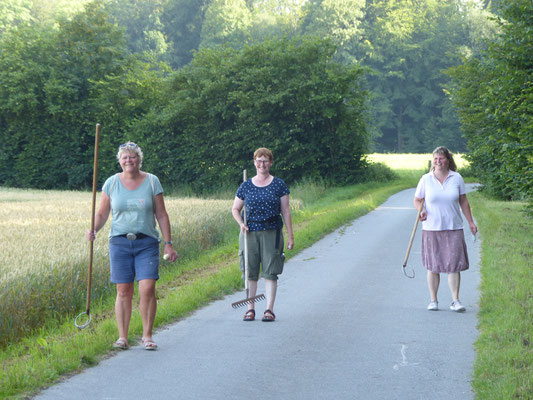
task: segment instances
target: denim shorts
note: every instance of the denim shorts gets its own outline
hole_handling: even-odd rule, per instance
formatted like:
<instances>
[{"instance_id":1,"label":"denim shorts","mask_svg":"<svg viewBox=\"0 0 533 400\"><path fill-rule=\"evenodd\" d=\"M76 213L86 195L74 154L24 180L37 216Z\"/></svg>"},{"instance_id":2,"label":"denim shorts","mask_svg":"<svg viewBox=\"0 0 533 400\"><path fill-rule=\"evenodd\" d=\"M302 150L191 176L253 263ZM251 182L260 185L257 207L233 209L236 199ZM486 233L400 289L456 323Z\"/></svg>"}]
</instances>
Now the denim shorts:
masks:
<instances>
[{"instance_id":1,"label":"denim shorts","mask_svg":"<svg viewBox=\"0 0 533 400\"><path fill-rule=\"evenodd\" d=\"M145 279L159 279L159 240L149 236L134 240L129 240L123 236L113 236L109 242L109 248L111 280L112 283L131 283L136 279L137 281Z\"/></svg>"}]
</instances>

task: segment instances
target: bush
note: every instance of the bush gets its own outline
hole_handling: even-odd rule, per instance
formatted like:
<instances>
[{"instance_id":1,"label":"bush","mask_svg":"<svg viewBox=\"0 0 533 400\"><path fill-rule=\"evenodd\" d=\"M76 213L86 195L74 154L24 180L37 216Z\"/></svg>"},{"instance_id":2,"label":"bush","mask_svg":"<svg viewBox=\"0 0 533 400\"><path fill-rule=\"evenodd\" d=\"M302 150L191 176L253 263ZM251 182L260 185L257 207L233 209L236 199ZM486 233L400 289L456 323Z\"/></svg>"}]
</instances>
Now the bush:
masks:
<instances>
[{"instance_id":1,"label":"bush","mask_svg":"<svg viewBox=\"0 0 533 400\"><path fill-rule=\"evenodd\" d=\"M380 182L391 181L399 178L399 176L390 168L384 163L379 162L377 163L368 163L366 167L362 171L359 177L358 182Z\"/></svg>"},{"instance_id":2,"label":"bush","mask_svg":"<svg viewBox=\"0 0 533 400\"><path fill-rule=\"evenodd\" d=\"M271 40L239 50L223 47L201 50L196 54L192 63L175 74L170 81L160 107L156 107L135 127L136 143L146 143L147 151L157 157L146 161L147 168L164 173L157 173L161 180L191 185L195 191L222 185L239 185L242 169L253 169L253 151L260 147L269 147L274 153L273 174L280 176L288 183L296 182L304 177L321 178L337 184L353 183L358 172L364 165L362 158L368 147L368 136L363 113L366 94L360 87L362 68L344 66L333 60L336 47L330 41L311 38Z\"/></svg>"}]
</instances>

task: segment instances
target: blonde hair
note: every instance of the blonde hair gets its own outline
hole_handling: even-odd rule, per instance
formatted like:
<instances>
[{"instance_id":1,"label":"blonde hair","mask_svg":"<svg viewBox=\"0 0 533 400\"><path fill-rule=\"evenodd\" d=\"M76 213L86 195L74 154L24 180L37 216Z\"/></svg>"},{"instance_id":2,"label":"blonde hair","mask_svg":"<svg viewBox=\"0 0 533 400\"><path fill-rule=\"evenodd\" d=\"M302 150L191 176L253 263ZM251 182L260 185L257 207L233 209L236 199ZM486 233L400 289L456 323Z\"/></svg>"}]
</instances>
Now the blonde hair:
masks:
<instances>
[{"instance_id":1,"label":"blonde hair","mask_svg":"<svg viewBox=\"0 0 533 400\"><path fill-rule=\"evenodd\" d=\"M268 158L270 162L273 162L273 155L271 151L267 148L257 148L259 149L255 150L253 158L254 160L258 158L263 156Z\"/></svg>"},{"instance_id":2,"label":"blonde hair","mask_svg":"<svg viewBox=\"0 0 533 400\"><path fill-rule=\"evenodd\" d=\"M120 145L116 156L118 161L120 161L120 156L121 158L122 153L126 152L130 153L134 153L139 157L140 161L139 169L141 166L142 168L143 154L142 149L136 144L130 141Z\"/></svg>"},{"instance_id":3,"label":"blonde hair","mask_svg":"<svg viewBox=\"0 0 533 400\"><path fill-rule=\"evenodd\" d=\"M449 166L449 169L456 172L457 171L457 167L453 158L453 154L447 148L443 146L438 146L432 153L433 155L438 154L443 155L447 158Z\"/></svg>"}]
</instances>

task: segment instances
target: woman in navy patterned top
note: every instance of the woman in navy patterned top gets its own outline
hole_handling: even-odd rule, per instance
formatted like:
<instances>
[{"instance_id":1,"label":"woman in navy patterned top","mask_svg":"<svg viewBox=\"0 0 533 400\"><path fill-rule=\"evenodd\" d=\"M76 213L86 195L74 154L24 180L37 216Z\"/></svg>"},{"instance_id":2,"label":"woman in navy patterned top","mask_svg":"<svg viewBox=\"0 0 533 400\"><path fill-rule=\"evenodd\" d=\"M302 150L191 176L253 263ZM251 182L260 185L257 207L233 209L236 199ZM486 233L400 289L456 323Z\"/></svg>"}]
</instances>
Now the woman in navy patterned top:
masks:
<instances>
[{"instance_id":1,"label":"woman in navy patterned top","mask_svg":"<svg viewBox=\"0 0 533 400\"><path fill-rule=\"evenodd\" d=\"M265 279L265 285L267 304L262 320L266 322L274 321L275 315L273 311L277 288L278 275L283 272L284 257L283 251L284 243L282 231L284 221L287 228L288 237L287 242L287 249L291 250L294 246L294 238L289 203L289 189L281 179L270 175L270 169L273 163L273 156L271 150L264 148L259 148L254 153L254 162L257 172L256 176L246 181L237 190L232 210L233 216L241 228L239 253L241 268L244 272L244 255L243 236L248 230L248 256L249 272L248 277L249 297L256 296L260 265L262 265L262 275ZM254 303L248 305L248 309L244 317L244 321L253 321L255 317ZM243 206L246 206L247 220L247 227L244 223L241 213Z\"/></svg>"}]
</instances>

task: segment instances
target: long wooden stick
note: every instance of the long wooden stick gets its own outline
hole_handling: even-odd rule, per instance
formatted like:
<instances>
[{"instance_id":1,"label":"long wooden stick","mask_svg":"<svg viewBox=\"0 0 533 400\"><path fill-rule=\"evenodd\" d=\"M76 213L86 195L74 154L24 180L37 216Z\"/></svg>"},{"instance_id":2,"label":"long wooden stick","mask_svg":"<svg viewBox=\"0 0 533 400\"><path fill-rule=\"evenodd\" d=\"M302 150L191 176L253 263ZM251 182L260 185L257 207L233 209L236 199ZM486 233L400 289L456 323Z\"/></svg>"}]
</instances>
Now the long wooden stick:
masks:
<instances>
[{"instance_id":1,"label":"long wooden stick","mask_svg":"<svg viewBox=\"0 0 533 400\"><path fill-rule=\"evenodd\" d=\"M95 224L95 209L96 199L97 181L98 159L99 140L100 132L100 124L96 124L95 144L94 153L93 179L92 196L91 219L91 232L95 231L94 230ZM87 299L86 303L87 305L86 311L87 315L90 315L91 290L92 282L92 273L93 255L94 241L90 241L90 250L89 263L88 276Z\"/></svg>"},{"instance_id":2,"label":"long wooden stick","mask_svg":"<svg viewBox=\"0 0 533 400\"><path fill-rule=\"evenodd\" d=\"M421 205L419 210L418 211L413 230L410 239L406 254L403 263L403 268L405 268L407 264L408 259L412 245L416 232L420 217L421 211L423 209L424 203L424 199L422 199Z\"/></svg>"},{"instance_id":3,"label":"long wooden stick","mask_svg":"<svg viewBox=\"0 0 533 400\"><path fill-rule=\"evenodd\" d=\"M417 213L417 216L415 221L414 226L406 253L403 263L402 267L405 275L410 278L414 278L414 269L413 272L413 276L408 275L405 271L405 267L406 267L412 245L416 232L420 217L421 212L424 206L425 200L425 198L423 198L420 207ZM432 163L430 159L429 164L429 173L432 169Z\"/></svg>"},{"instance_id":4,"label":"long wooden stick","mask_svg":"<svg viewBox=\"0 0 533 400\"><path fill-rule=\"evenodd\" d=\"M74 322L75 326L80 330L85 328L91 323L90 307L91 299L92 277L92 271L94 242L90 240L90 247L87 290L86 301L86 312L78 315ZM95 144L94 153L93 178L92 196L91 217L91 232L94 232L95 220L95 211L96 195L97 179L98 157L98 150L100 131L100 124L96 124ZM79 322L83 320L86 322ZM86 317L82 316L86 315Z\"/></svg>"},{"instance_id":5,"label":"long wooden stick","mask_svg":"<svg viewBox=\"0 0 533 400\"><path fill-rule=\"evenodd\" d=\"M248 281L249 273L248 250L248 230L244 230L244 253L245 275L245 286L246 298L249 298L249 292ZM247 226L247 215L246 208L244 205L243 210L243 215L244 225ZM243 182L247 182L247 172L245 168L243 171Z\"/></svg>"}]
</instances>

